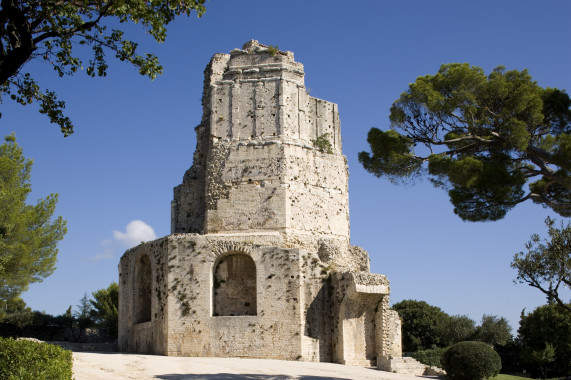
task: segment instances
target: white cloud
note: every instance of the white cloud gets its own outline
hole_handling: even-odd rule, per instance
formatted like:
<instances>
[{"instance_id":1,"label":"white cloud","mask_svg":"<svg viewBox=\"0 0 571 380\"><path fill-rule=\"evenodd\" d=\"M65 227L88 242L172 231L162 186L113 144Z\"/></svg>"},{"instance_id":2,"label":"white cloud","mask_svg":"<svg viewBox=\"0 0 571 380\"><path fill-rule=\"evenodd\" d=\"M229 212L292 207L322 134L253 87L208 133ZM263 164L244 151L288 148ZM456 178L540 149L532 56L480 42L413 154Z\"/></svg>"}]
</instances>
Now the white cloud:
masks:
<instances>
[{"instance_id":1,"label":"white cloud","mask_svg":"<svg viewBox=\"0 0 571 380\"><path fill-rule=\"evenodd\" d=\"M129 222L124 232L113 230L113 239L103 239L100 244L103 248L103 251L91 257L84 259L87 261L94 262L107 259L111 259L114 257L115 251L122 251L125 247L130 248L136 246L142 242L157 239L154 230L151 226L140 220L134 220Z\"/></svg>"},{"instance_id":2,"label":"white cloud","mask_svg":"<svg viewBox=\"0 0 571 380\"><path fill-rule=\"evenodd\" d=\"M151 226L140 220L132 220L126 227L126 232L113 231L113 235L116 241L118 241L128 248L133 247L143 242L156 239L156 236L154 230Z\"/></svg>"}]
</instances>

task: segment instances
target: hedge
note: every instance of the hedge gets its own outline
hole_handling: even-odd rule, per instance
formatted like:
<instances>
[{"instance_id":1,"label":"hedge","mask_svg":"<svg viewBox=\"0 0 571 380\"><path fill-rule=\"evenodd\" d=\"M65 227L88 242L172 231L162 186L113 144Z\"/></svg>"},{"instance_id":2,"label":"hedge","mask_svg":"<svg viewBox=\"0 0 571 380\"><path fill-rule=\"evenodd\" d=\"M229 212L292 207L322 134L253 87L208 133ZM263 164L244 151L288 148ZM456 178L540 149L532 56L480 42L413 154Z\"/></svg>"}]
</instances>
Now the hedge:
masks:
<instances>
[{"instance_id":1,"label":"hedge","mask_svg":"<svg viewBox=\"0 0 571 380\"><path fill-rule=\"evenodd\" d=\"M33 380L37 379L48 380L71 380L73 375L72 370L72 352L64 349L58 346L26 340L14 340L10 338L0 338L0 379L7 380Z\"/></svg>"},{"instance_id":2,"label":"hedge","mask_svg":"<svg viewBox=\"0 0 571 380\"><path fill-rule=\"evenodd\" d=\"M442 368L441 360L443 355L448 348L436 348L432 349L422 350L407 354L423 364L437 367Z\"/></svg>"}]
</instances>

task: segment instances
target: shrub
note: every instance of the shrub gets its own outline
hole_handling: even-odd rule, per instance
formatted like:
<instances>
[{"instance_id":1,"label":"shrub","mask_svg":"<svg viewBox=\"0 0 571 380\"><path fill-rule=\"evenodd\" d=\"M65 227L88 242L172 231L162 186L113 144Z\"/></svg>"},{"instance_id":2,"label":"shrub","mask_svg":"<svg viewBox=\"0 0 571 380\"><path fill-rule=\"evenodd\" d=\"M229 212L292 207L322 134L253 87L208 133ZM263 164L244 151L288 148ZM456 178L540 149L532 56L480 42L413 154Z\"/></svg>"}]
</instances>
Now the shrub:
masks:
<instances>
[{"instance_id":1,"label":"shrub","mask_svg":"<svg viewBox=\"0 0 571 380\"><path fill-rule=\"evenodd\" d=\"M72 379L72 352L54 345L25 340L17 340L0 338L0 379L10 380L31 379L60 380Z\"/></svg>"},{"instance_id":2,"label":"shrub","mask_svg":"<svg viewBox=\"0 0 571 380\"><path fill-rule=\"evenodd\" d=\"M441 368L442 368L441 360L443 355L447 348L435 348L433 349L423 350L410 353L409 355L423 364L431 366L435 366Z\"/></svg>"},{"instance_id":3,"label":"shrub","mask_svg":"<svg viewBox=\"0 0 571 380\"><path fill-rule=\"evenodd\" d=\"M501 368L501 360L498 354L487 344L483 342L473 341L460 342L450 347L444 354L442 358L442 365L448 375L456 380L480 380L496 376L499 372Z\"/></svg>"}]
</instances>

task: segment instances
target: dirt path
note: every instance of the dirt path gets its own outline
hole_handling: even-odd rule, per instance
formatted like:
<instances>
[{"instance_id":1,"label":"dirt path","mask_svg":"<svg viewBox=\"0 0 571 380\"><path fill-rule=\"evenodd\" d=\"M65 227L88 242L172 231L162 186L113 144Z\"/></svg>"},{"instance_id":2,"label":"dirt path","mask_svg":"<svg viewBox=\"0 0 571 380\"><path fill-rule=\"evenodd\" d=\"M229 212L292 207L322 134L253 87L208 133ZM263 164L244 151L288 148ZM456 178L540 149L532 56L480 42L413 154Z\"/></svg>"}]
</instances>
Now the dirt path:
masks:
<instances>
[{"instance_id":1,"label":"dirt path","mask_svg":"<svg viewBox=\"0 0 571 380\"><path fill-rule=\"evenodd\" d=\"M172 357L149 355L114 353L73 352L74 361L73 368L75 380L165 379L170 380L235 380L239 379L272 380L294 379L307 380L344 379L365 380L374 379L397 380L418 380L420 377L385 372L370 368L355 367L329 363L295 362L276 360L228 358L206 358Z\"/></svg>"}]
</instances>

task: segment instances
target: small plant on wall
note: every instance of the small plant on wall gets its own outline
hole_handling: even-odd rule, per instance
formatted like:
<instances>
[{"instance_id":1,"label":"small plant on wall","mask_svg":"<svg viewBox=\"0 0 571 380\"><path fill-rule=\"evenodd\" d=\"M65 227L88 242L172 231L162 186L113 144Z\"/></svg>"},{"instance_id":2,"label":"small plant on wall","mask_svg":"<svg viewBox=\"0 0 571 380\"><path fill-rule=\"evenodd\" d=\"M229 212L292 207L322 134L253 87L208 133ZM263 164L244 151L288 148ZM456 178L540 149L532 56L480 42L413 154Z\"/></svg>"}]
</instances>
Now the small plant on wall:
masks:
<instances>
[{"instance_id":1,"label":"small plant on wall","mask_svg":"<svg viewBox=\"0 0 571 380\"><path fill-rule=\"evenodd\" d=\"M332 145L329 140L329 133L325 133L313 140L310 141L314 144L312 145L321 152L324 153L333 154Z\"/></svg>"},{"instance_id":2,"label":"small plant on wall","mask_svg":"<svg viewBox=\"0 0 571 380\"><path fill-rule=\"evenodd\" d=\"M268 45L267 50L268 48L268 53L272 56L278 55L279 51L278 45Z\"/></svg>"}]
</instances>

